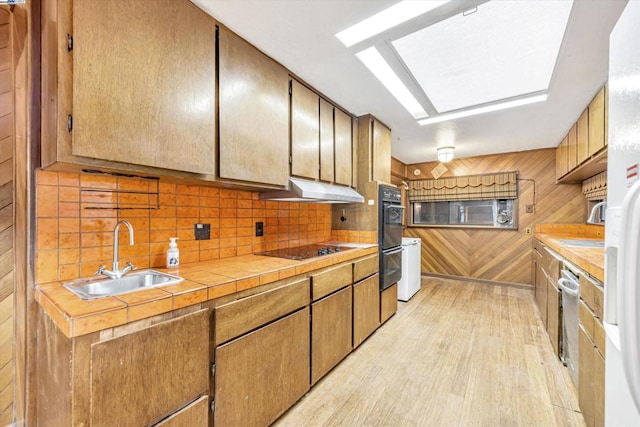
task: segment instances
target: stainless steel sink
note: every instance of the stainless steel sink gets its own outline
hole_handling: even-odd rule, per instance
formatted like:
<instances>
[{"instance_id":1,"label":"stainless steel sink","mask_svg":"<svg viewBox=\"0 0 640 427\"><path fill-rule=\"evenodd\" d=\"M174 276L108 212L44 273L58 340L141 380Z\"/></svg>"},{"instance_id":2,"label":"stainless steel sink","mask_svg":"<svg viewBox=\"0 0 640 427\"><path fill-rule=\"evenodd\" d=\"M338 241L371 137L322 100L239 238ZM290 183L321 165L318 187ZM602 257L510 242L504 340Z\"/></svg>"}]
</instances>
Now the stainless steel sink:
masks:
<instances>
[{"instance_id":1,"label":"stainless steel sink","mask_svg":"<svg viewBox=\"0 0 640 427\"><path fill-rule=\"evenodd\" d=\"M118 279L101 278L91 279L82 279L72 282L64 284L63 286L83 299L93 299L137 291L150 288L178 283L184 280L183 278L153 270L140 270Z\"/></svg>"},{"instance_id":2,"label":"stainless steel sink","mask_svg":"<svg viewBox=\"0 0 640 427\"><path fill-rule=\"evenodd\" d=\"M603 241L587 240L561 240L559 239L558 241L569 246L578 247L604 248L604 243Z\"/></svg>"}]
</instances>

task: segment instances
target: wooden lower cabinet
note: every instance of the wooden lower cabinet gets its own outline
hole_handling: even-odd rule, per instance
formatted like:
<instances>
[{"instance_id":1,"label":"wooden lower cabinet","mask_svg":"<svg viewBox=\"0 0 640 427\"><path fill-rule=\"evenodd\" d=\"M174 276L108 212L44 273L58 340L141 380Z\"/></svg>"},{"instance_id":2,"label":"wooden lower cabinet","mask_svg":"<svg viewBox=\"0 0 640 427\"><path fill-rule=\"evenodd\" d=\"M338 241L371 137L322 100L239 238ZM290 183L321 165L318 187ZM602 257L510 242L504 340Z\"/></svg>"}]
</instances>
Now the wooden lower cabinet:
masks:
<instances>
[{"instance_id":1,"label":"wooden lower cabinet","mask_svg":"<svg viewBox=\"0 0 640 427\"><path fill-rule=\"evenodd\" d=\"M586 426L590 427L594 426L594 397L593 386L594 350L593 344L581 326L579 329L579 353L578 374L579 378L578 383L578 393L579 405L585 421Z\"/></svg>"},{"instance_id":2,"label":"wooden lower cabinet","mask_svg":"<svg viewBox=\"0 0 640 427\"><path fill-rule=\"evenodd\" d=\"M380 306L379 274L375 274L353 285L353 347L355 348L360 345L363 341L377 329L380 324L379 310Z\"/></svg>"},{"instance_id":3,"label":"wooden lower cabinet","mask_svg":"<svg viewBox=\"0 0 640 427\"><path fill-rule=\"evenodd\" d=\"M342 360L352 349L352 316L353 286L349 286L325 298L313 303L311 307L311 384L314 384Z\"/></svg>"},{"instance_id":4,"label":"wooden lower cabinet","mask_svg":"<svg viewBox=\"0 0 640 427\"><path fill-rule=\"evenodd\" d=\"M578 392L579 404L587 427L599 427L604 426L604 412L605 398L604 394L605 380L605 359L603 355L604 348L599 348L596 341L600 334L594 332L604 332L599 319L595 317L583 300L580 303L579 354L579 377Z\"/></svg>"},{"instance_id":5,"label":"wooden lower cabinet","mask_svg":"<svg viewBox=\"0 0 640 427\"><path fill-rule=\"evenodd\" d=\"M397 293L397 283L382 291L380 295L380 322L381 324L387 321L392 315L396 313L397 309L397 300L398 302Z\"/></svg>"},{"instance_id":6,"label":"wooden lower cabinet","mask_svg":"<svg viewBox=\"0 0 640 427\"><path fill-rule=\"evenodd\" d=\"M209 396L202 396L177 412L156 424L152 425L155 427L180 427L184 426L195 427L207 427L209 424L208 418L209 408Z\"/></svg>"},{"instance_id":7,"label":"wooden lower cabinet","mask_svg":"<svg viewBox=\"0 0 640 427\"><path fill-rule=\"evenodd\" d=\"M547 331L553 348L556 355L559 356L559 351L560 347L559 343L560 333L560 311L561 293L551 279L547 279Z\"/></svg>"},{"instance_id":8,"label":"wooden lower cabinet","mask_svg":"<svg viewBox=\"0 0 640 427\"><path fill-rule=\"evenodd\" d=\"M214 422L216 426L267 426L275 420L309 390L310 331L309 324L310 309L306 307L296 312L216 348L215 397Z\"/></svg>"},{"instance_id":9,"label":"wooden lower cabinet","mask_svg":"<svg viewBox=\"0 0 640 427\"><path fill-rule=\"evenodd\" d=\"M209 394L210 362L209 339L210 310L204 309L168 320L160 320L155 324L118 336L106 338L108 330L71 339L65 337L49 317L41 313L38 328L38 355L37 366L38 388L37 425L84 425L99 426L130 425L149 425L168 418L196 400ZM193 425L206 425L208 417L205 411L203 418ZM114 329L114 335L127 331Z\"/></svg>"},{"instance_id":10,"label":"wooden lower cabinet","mask_svg":"<svg viewBox=\"0 0 640 427\"><path fill-rule=\"evenodd\" d=\"M540 262L534 262L535 273L534 280L535 280L534 285L535 299L539 309L541 318L544 325L547 326L547 296L548 292L547 283L547 278L541 265Z\"/></svg>"}]
</instances>

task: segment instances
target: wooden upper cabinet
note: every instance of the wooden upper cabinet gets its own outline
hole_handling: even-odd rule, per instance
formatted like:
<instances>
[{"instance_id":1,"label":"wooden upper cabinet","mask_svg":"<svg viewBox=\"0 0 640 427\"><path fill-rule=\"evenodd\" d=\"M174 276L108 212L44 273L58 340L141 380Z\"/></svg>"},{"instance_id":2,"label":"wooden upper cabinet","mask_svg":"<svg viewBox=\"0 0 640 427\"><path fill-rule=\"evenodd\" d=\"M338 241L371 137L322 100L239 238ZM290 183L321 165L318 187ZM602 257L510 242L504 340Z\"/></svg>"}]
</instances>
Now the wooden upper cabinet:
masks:
<instances>
[{"instance_id":1,"label":"wooden upper cabinet","mask_svg":"<svg viewBox=\"0 0 640 427\"><path fill-rule=\"evenodd\" d=\"M579 165L585 161L589 156L589 113L587 107L584 111L579 118L577 124L577 164Z\"/></svg>"},{"instance_id":2,"label":"wooden upper cabinet","mask_svg":"<svg viewBox=\"0 0 640 427\"><path fill-rule=\"evenodd\" d=\"M320 97L320 180L328 182L334 182L334 108L335 107Z\"/></svg>"},{"instance_id":3,"label":"wooden upper cabinet","mask_svg":"<svg viewBox=\"0 0 640 427\"><path fill-rule=\"evenodd\" d=\"M374 120L372 126L373 126L372 153L373 154L372 159L373 163L372 168L372 177L374 181L391 182L391 130L376 120Z\"/></svg>"},{"instance_id":4,"label":"wooden upper cabinet","mask_svg":"<svg viewBox=\"0 0 640 427\"><path fill-rule=\"evenodd\" d=\"M568 137L566 136L559 145L556 150L556 178L559 179L566 174L568 170L567 165L568 167L568 156L567 158L568 150Z\"/></svg>"},{"instance_id":5,"label":"wooden upper cabinet","mask_svg":"<svg viewBox=\"0 0 640 427\"><path fill-rule=\"evenodd\" d=\"M317 180L319 176L320 140L319 111L319 96L305 86L295 80L291 80L291 175Z\"/></svg>"},{"instance_id":6,"label":"wooden upper cabinet","mask_svg":"<svg viewBox=\"0 0 640 427\"><path fill-rule=\"evenodd\" d=\"M215 60L216 56L215 21L188 0L142 0L130 2L115 0L86 1L73 1L73 106L72 155L203 174L215 174L215 152L216 116ZM60 121L66 121L65 111L58 111Z\"/></svg>"},{"instance_id":7,"label":"wooden upper cabinet","mask_svg":"<svg viewBox=\"0 0 640 427\"><path fill-rule=\"evenodd\" d=\"M605 147L606 143L605 126L605 87L603 87L594 98L591 102L588 108L589 114L588 126L589 130L589 144L588 155L591 156L595 154Z\"/></svg>"},{"instance_id":8,"label":"wooden upper cabinet","mask_svg":"<svg viewBox=\"0 0 640 427\"><path fill-rule=\"evenodd\" d=\"M289 79L287 70L225 27L219 27L219 142L220 170L219 174L221 178L284 186L288 181L289 134L288 95Z\"/></svg>"},{"instance_id":9,"label":"wooden upper cabinet","mask_svg":"<svg viewBox=\"0 0 640 427\"><path fill-rule=\"evenodd\" d=\"M352 136L352 118L338 108L334 108L335 157L335 182L339 184L348 185L352 185L352 155L353 151Z\"/></svg>"},{"instance_id":10,"label":"wooden upper cabinet","mask_svg":"<svg viewBox=\"0 0 640 427\"><path fill-rule=\"evenodd\" d=\"M571 171L578 165L577 156L577 124L574 124L571 128L567 136L567 153L568 167L567 171Z\"/></svg>"}]
</instances>

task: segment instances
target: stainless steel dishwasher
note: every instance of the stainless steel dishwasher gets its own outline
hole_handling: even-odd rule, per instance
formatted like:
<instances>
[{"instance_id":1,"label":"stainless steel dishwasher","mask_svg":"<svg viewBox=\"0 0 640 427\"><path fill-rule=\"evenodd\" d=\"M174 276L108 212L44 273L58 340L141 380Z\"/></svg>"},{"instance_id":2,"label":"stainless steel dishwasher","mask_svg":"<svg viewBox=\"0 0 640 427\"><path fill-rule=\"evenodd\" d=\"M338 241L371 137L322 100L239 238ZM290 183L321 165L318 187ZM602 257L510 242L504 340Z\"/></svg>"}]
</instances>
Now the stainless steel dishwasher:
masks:
<instances>
[{"instance_id":1,"label":"stainless steel dishwasher","mask_svg":"<svg viewBox=\"0 0 640 427\"><path fill-rule=\"evenodd\" d=\"M576 387L578 387L578 361L579 349L578 345L579 327L579 289L580 287L577 269L564 263L561 273L561 277L558 281L558 286L562 294L562 360L569 370L572 379Z\"/></svg>"}]
</instances>

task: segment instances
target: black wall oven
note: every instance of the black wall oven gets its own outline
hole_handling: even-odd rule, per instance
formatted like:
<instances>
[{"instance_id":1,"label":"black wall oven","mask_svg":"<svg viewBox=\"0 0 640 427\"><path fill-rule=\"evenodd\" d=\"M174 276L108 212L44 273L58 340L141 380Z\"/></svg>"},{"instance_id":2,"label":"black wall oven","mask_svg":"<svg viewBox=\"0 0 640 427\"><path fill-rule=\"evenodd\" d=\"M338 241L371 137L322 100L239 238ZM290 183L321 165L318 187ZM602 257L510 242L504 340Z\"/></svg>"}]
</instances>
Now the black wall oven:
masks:
<instances>
[{"instance_id":1,"label":"black wall oven","mask_svg":"<svg viewBox=\"0 0 640 427\"><path fill-rule=\"evenodd\" d=\"M402 223L404 207L401 204L401 192L398 188L382 185L379 186L378 239L380 262L380 290L384 290L400 280L402 273Z\"/></svg>"}]
</instances>

